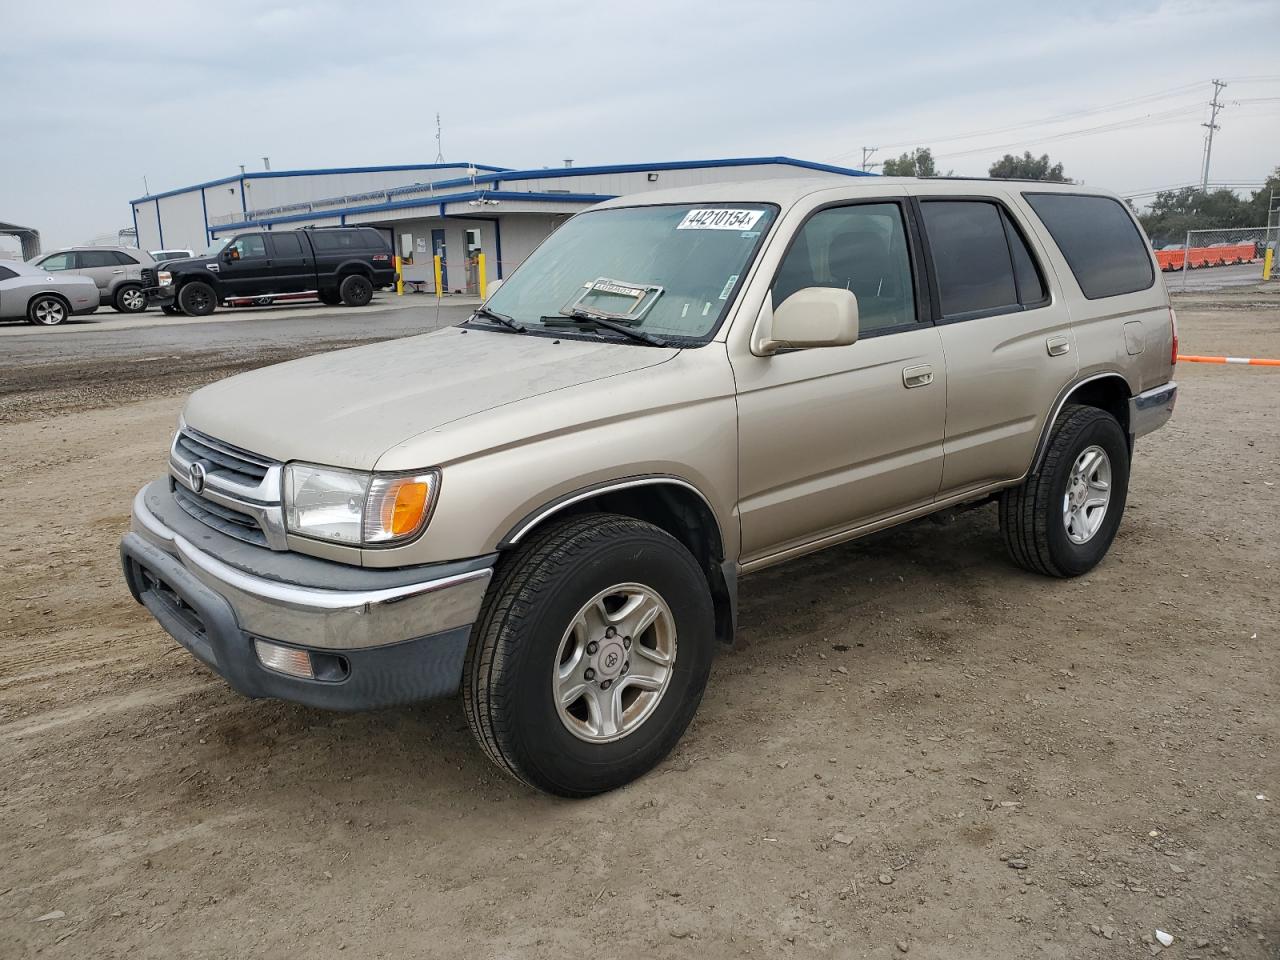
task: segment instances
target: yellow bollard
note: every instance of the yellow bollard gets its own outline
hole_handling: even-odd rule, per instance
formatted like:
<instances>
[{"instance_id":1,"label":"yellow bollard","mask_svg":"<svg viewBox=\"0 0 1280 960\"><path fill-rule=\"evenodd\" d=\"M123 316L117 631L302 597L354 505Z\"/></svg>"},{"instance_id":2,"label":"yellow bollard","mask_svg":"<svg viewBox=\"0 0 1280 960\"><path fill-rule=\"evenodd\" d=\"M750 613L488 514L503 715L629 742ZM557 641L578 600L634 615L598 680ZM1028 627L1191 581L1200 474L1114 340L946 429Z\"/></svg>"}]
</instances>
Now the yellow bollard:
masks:
<instances>
[{"instance_id":1,"label":"yellow bollard","mask_svg":"<svg viewBox=\"0 0 1280 960\"><path fill-rule=\"evenodd\" d=\"M433 264L435 291L437 298L443 297L442 282L442 257L436 254L433 258Z\"/></svg>"},{"instance_id":2,"label":"yellow bollard","mask_svg":"<svg viewBox=\"0 0 1280 960\"><path fill-rule=\"evenodd\" d=\"M402 258L398 255L395 255L394 260L396 279L395 287L397 296L403 296Z\"/></svg>"},{"instance_id":3,"label":"yellow bollard","mask_svg":"<svg viewBox=\"0 0 1280 960\"><path fill-rule=\"evenodd\" d=\"M1262 279L1265 280L1270 280L1272 271L1274 255L1274 250L1269 246L1265 252Z\"/></svg>"},{"instance_id":4,"label":"yellow bollard","mask_svg":"<svg viewBox=\"0 0 1280 960\"><path fill-rule=\"evenodd\" d=\"M478 253L477 258L478 284L479 294L483 301L486 297L486 291L487 287L486 280L486 262L484 253Z\"/></svg>"}]
</instances>

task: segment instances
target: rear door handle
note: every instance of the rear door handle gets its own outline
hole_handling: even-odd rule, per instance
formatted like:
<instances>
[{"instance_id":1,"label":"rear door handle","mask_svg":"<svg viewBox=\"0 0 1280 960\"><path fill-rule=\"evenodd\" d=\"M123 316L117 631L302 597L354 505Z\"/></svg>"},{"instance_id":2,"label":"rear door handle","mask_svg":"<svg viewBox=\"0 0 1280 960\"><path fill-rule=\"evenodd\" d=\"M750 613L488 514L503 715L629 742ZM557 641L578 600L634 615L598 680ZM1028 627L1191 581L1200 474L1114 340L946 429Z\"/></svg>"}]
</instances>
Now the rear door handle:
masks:
<instances>
[{"instance_id":1,"label":"rear door handle","mask_svg":"<svg viewBox=\"0 0 1280 960\"><path fill-rule=\"evenodd\" d=\"M926 386L933 382L933 373L932 366L928 364L922 364L903 368L902 373L903 385L908 389Z\"/></svg>"},{"instance_id":2,"label":"rear door handle","mask_svg":"<svg viewBox=\"0 0 1280 960\"><path fill-rule=\"evenodd\" d=\"M1047 351L1050 356L1062 356L1070 353L1070 341L1065 337L1051 337L1046 342Z\"/></svg>"}]
</instances>

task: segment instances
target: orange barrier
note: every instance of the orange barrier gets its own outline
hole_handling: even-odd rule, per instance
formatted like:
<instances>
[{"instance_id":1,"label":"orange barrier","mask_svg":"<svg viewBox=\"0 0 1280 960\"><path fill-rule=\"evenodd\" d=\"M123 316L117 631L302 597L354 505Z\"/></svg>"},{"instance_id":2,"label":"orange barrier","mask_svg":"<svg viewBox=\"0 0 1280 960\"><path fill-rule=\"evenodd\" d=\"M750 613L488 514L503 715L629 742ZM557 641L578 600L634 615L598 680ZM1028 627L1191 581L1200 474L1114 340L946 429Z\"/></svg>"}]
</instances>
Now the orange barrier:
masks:
<instances>
[{"instance_id":1,"label":"orange barrier","mask_svg":"<svg viewBox=\"0 0 1280 960\"><path fill-rule=\"evenodd\" d=\"M1177 355L1177 362L1192 362L1201 363L1270 366L1280 367L1280 359L1225 357L1197 356L1190 355Z\"/></svg>"},{"instance_id":2,"label":"orange barrier","mask_svg":"<svg viewBox=\"0 0 1280 960\"><path fill-rule=\"evenodd\" d=\"M1252 263L1258 259L1257 246L1252 242L1244 242L1227 246L1213 247L1195 247L1188 249L1154 251L1162 272L1181 271L1185 266L1190 269L1231 264Z\"/></svg>"}]
</instances>

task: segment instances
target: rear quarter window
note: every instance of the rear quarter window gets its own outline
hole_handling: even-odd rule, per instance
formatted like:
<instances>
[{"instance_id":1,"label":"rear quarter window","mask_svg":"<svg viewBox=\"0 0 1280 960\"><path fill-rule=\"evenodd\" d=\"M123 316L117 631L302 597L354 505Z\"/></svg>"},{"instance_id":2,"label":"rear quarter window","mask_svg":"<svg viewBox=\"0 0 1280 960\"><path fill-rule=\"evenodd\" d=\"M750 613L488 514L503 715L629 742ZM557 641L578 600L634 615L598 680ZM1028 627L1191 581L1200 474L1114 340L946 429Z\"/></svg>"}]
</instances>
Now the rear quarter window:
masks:
<instances>
[{"instance_id":1,"label":"rear quarter window","mask_svg":"<svg viewBox=\"0 0 1280 960\"><path fill-rule=\"evenodd\" d=\"M1147 245L1128 212L1118 200L1103 196L1057 193L1023 193L1024 198L1042 221L1065 258L1085 297L1090 300L1106 298L1149 289L1154 283L1155 277Z\"/></svg>"}]
</instances>

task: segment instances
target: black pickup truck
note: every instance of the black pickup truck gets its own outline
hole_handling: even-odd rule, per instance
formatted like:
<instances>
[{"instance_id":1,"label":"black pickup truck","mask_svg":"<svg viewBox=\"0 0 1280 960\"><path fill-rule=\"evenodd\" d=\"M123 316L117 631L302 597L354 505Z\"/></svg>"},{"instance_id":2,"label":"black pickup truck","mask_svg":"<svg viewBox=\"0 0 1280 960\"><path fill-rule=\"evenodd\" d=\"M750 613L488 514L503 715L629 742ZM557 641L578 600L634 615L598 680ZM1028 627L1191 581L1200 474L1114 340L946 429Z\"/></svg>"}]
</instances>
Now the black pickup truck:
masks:
<instances>
[{"instance_id":1,"label":"black pickup truck","mask_svg":"<svg viewBox=\"0 0 1280 960\"><path fill-rule=\"evenodd\" d=\"M285 231L248 232L216 241L202 256L159 264L153 278L144 270L148 303L158 304L165 313L203 316L212 313L220 303L247 298L267 303L276 296L312 293L325 303L364 306L370 302L375 290L395 283L395 270L391 246L383 234L373 227L324 227Z\"/></svg>"}]
</instances>

